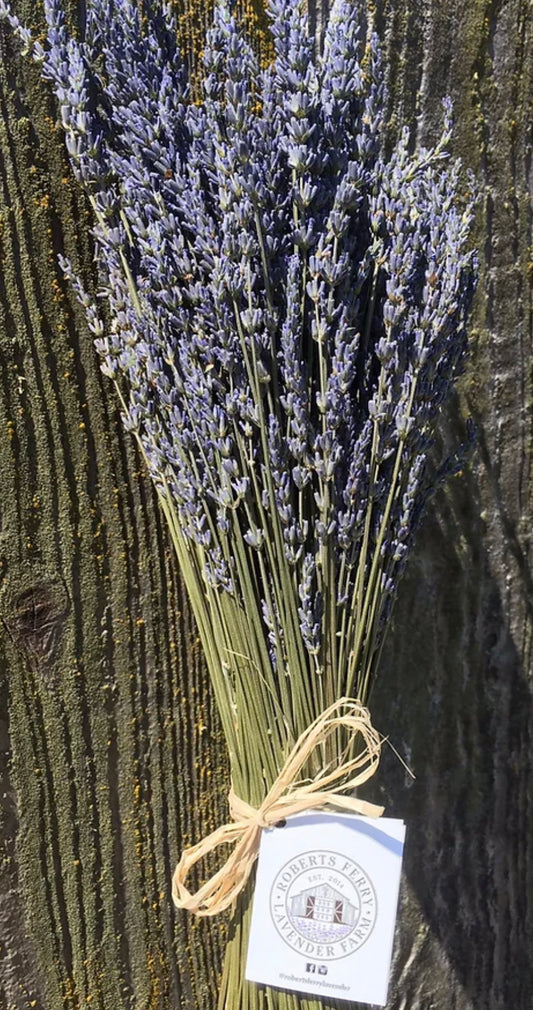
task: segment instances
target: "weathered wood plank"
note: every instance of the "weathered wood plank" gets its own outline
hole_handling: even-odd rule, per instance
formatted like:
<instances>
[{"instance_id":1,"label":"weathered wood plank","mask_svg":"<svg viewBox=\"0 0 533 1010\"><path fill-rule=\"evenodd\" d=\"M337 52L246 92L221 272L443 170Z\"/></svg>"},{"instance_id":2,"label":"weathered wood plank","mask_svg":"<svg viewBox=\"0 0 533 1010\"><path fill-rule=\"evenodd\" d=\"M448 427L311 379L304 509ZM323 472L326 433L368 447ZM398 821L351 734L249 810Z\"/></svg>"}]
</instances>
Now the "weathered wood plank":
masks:
<instances>
[{"instance_id":1,"label":"weathered wood plank","mask_svg":"<svg viewBox=\"0 0 533 1010\"><path fill-rule=\"evenodd\" d=\"M176 926L162 893L179 844L217 819L206 785L219 775L221 743L200 728L215 724L187 610L152 496L130 444L122 439L112 398L105 391L82 319L57 273L53 252L63 248L92 275L83 204L69 179L46 90L8 54L1 75L2 219L0 463L3 490L0 541L0 611L5 622L0 677L4 716L1 726L0 1005L12 1008L90 1005L100 1007L210 1007L213 1003L221 930L197 927L184 916ZM457 120L454 147L481 182L477 232L481 269L471 360L458 406L443 437L460 434L468 410L478 424L478 450L470 469L436 499L402 590L372 703L376 723L406 757L418 776L413 784L389 753L379 780L390 811L406 817L409 825L405 879L390 1006L394 1010L529 1010L533 981L529 952L533 942L531 623L533 603L531 567L532 123L532 10L527 0L439 0L377 0L366 5L385 41L390 134L407 120L422 143L438 134L441 96L452 94ZM324 18L325 4L316 4L317 19ZM24 82L25 106L15 91Z\"/></svg>"},{"instance_id":2,"label":"weathered wood plank","mask_svg":"<svg viewBox=\"0 0 533 1010\"><path fill-rule=\"evenodd\" d=\"M0 283L1 581L0 585L1 647L2 860L0 866L0 1005L3 1010L79 1008L209 1006L214 997L220 958L220 930L174 914L170 900L170 876L181 846L215 825L223 798L224 755L195 632L158 507L134 445L122 432L115 398L101 374L85 322L57 267L58 250L70 255L91 284L92 272L88 214L68 169L52 103L34 68L23 66L4 39L0 75L0 196L2 273Z\"/></svg>"},{"instance_id":3,"label":"weathered wood plank","mask_svg":"<svg viewBox=\"0 0 533 1010\"><path fill-rule=\"evenodd\" d=\"M452 429L461 431L461 415L470 410L478 427L478 447L471 466L435 501L400 596L373 703L377 722L409 760L418 777L412 784L389 755L383 774L391 810L405 814L409 824L405 882L391 1008L417 1010L505 1010L530 1006L533 978L529 952L532 944L532 791L531 621L533 600L531 575L532 315L531 293L533 22L531 5L520 0L503 3L401 2L377 3L377 24L385 34L392 123L409 120L422 143L436 134L440 97L450 92L456 109L455 150L476 173L481 193L476 239L480 252L481 271L470 363Z\"/></svg>"}]
</instances>

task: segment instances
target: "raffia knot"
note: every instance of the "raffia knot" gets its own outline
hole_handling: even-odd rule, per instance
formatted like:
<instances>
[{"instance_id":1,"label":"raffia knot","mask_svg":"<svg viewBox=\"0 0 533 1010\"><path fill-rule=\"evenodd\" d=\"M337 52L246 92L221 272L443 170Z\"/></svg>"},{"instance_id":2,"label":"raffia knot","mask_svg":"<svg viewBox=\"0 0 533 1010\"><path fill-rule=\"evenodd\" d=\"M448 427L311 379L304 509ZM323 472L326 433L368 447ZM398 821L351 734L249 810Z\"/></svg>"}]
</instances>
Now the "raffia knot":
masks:
<instances>
[{"instance_id":1,"label":"raffia knot","mask_svg":"<svg viewBox=\"0 0 533 1010\"><path fill-rule=\"evenodd\" d=\"M232 906L247 880L257 856L262 828L271 828L290 816L306 810L331 807L372 817L380 817L384 808L344 794L363 784L375 773L380 759L381 739L371 722L369 711L354 699L342 698L330 706L301 734L276 779L259 808L255 808L236 795L232 787L229 794L229 804L232 821L220 827L193 846L184 850L173 876L172 895L177 907L186 909L199 916L213 916ZM233 850L223 865L193 895L184 884L191 868L203 857L222 844L234 844ZM299 778L300 773L315 749L322 745L341 728L348 731L348 741L339 754L329 761L322 761L320 769L312 779ZM365 746L354 755L354 743L357 733L361 735Z\"/></svg>"}]
</instances>

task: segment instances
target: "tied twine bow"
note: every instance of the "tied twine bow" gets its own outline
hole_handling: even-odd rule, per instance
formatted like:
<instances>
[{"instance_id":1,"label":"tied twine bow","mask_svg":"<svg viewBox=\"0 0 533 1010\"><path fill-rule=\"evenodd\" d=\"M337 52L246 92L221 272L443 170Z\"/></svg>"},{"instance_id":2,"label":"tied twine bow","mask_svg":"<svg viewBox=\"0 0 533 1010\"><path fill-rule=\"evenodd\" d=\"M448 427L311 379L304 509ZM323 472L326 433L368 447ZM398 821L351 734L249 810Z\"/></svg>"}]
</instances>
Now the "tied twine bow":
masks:
<instances>
[{"instance_id":1,"label":"tied twine bow","mask_svg":"<svg viewBox=\"0 0 533 1010\"><path fill-rule=\"evenodd\" d=\"M369 712L357 700L342 698L324 711L299 737L276 780L258 810L239 798L231 787L229 795L230 814L233 822L221 826L198 843L184 851L173 875L172 895L175 905L201 916L213 916L232 906L248 878L258 853L261 830L275 825L289 816L311 809L332 807L372 817L380 817L385 808L344 794L367 781L376 771L380 759L381 738L371 723ZM235 844L234 849L222 867L193 894L184 885L191 868L203 857L222 844ZM325 764L312 779L299 779L299 774L315 749L324 743L341 728L348 733L348 743L334 759ZM351 757L356 734L362 737L364 748ZM335 782L337 792L330 788Z\"/></svg>"}]
</instances>

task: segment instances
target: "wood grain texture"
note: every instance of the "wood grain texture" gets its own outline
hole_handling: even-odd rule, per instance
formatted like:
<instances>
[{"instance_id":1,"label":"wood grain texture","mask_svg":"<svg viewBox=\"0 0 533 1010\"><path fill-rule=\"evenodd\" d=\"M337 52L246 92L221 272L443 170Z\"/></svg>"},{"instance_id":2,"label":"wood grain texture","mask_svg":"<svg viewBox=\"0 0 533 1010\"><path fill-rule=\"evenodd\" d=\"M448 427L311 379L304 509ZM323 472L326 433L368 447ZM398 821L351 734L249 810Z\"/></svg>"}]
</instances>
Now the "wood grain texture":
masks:
<instances>
[{"instance_id":1,"label":"wood grain texture","mask_svg":"<svg viewBox=\"0 0 533 1010\"><path fill-rule=\"evenodd\" d=\"M122 438L114 402L100 377L88 332L55 267L55 253L64 249L91 280L91 257L85 208L67 170L52 104L34 72L23 71L4 41L0 77L0 343L0 613L4 625L0 659L0 1008L201 1009L213 1007L224 926L197 927L185 916L174 920L165 891L177 848L220 817L223 768L221 745L192 626L153 496L129 440ZM532 227L533 14L528 0L374 0L366 6L385 42L390 135L408 121L420 143L437 137L443 95L452 94L456 112L455 150L477 174L481 195L476 231L481 267L469 369L442 438L460 438L467 412L477 420L478 444L472 464L433 504L401 590L372 703L374 718L418 775L414 784L389 752L373 794L409 824L390 1010L530 1010L532 993L533 825L531 654L533 600L531 567L532 325L533 244ZM200 25L190 50L200 47L204 8L195 0L183 13ZM319 1L312 10L320 26L327 6Z\"/></svg>"},{"instance_id":2,"label":"wood grain texture","mask_svg":"<svg viewBox=\"0 0 533 1010\"><path fill-rule=\"evenodd\" d=\"M220 817L226 790L224 752L195 631L158 506L131 439L123 435L113 392L100 374L90 334L56 264L57 252L64 251L93 284L88 214L67 166L53 104L35 69L22 64L3 33L0 84L0 424L1 526L0 530L1 702L0 745L0 1007L4 1010L75 1010L79 1007L146 1010L209 1006L215 998L222 930L174 913L170 897L170 876L182 846L213 827Z\"/></svg>"},{"instance_id":3,"label":"wood grain texture","mask_svg":"<svg viewBox=\"0 0 533 1010\"><path fill-rule=\"evenodd\" d=\"M454 149L479 179L480 201L475 238L480 254L480 279L472 337L471 358L459 400L442 437L459 436L466 412L474 417L479 435L472 464L433 504L400 594L378 684L372 699L375 722L408 759L418 778L412 784L391 755L387 755L380 778L390 811L403 815L408 823L405 882L397 940L394 984L389 1004L395 1010L524 1010L532 1004L533 980L530 953L533 942L531 623L533 602L531 569L532 355L532 231L533 20L531 4L521 1L472 3L395 1L376 4L376 23L386 41L385 60L390 91L389 128L407 120L421 143L437 136L441 95L453 96L456 119Z\"/></svg>"}]
</instances>

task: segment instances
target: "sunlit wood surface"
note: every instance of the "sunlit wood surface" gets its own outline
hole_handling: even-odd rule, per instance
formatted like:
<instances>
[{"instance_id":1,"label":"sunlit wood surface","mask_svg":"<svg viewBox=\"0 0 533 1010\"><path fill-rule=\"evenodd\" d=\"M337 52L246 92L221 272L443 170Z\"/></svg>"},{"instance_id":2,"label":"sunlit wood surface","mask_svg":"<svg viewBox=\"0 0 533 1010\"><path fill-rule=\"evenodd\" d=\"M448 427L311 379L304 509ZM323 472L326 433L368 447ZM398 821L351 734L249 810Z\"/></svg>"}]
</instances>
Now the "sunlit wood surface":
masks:
<instances>
[{"instance_id":1,"label":"sunlit wood surface","mask_svg":"<svg viewBox=\"0 0 533 1010\"><path fill-rule=\"evenodd\" d=\"M34 68L22 65L1 31L0 81L0 1009L5 1010L186 1010L213 1009L225 926L174 915L169 898L170 871L180 848L226 816L224 750L196 639L162 520L141 462L121 428L113 392L100 375L89 332L55 261L63 250L91 282L92 261L86 209L66 164L53 101ZM456 115L455 148L480 181L480 202L476 234L481 270L469 371L443 438L460 437L468 411L478 426L478 448L470 468L434 500L403 586L372 702L373 718L418 776L413 783L391 751L385 755L378 783L367 790L409 824L390 1010L530 1010L533 981L531 965L533 861L531 654L532 234L531 187L533 20L528 0L389 0L366 5L384 40L390 134L407 121L421 144L439 132L442 95L452 94ZM180 31L191 59L200 51L209 8L193 0L178 7ZM242 5L249 26L266 53L262 8ZM36 7L28 2L16 5L21 18L37 25ZM320 27L324 8L312 11Z\"/></svg>"}]
</instances>

